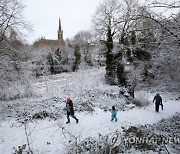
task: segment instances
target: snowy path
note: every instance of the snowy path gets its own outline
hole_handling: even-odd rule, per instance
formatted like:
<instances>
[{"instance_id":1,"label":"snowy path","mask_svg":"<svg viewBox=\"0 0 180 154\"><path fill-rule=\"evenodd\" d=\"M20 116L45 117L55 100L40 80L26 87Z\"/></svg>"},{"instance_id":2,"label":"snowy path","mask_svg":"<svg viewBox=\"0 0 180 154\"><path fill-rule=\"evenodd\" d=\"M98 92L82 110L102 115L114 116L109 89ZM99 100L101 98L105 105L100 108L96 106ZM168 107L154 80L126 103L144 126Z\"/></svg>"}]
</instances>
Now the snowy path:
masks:
<instances>
[{"instance_id":1,"label":"snowy path","mask_svg":"<svg viewBox=\"0 0 180 154\"><path fill-rule=\"evenodd\" d=\"M71 119L71 123L67 125L65 124L66 120L67 120L65 116L61 119L54 121L51 119L38 120L33 122L28 123L27 131L28 131L30 141L30 145L32 149L35 154L64 154L65 149L67 149L69 142L73 138L72 135L76 136L80 141L88 137L98 137L99 133L103 135L116 131L116 130L120 131L123 129L120 127L126 127L134 125L147 124L152 124L157 122L164 118L168 118L173 115L177 112L180 112L180 101L173 101L176 96L169 95L168 97L168 93L162 93L163 97L164 105L165 110L158 113L154 112L154 104L149 104L151 105L144 108L136 108L126 111L118 111L117 122L110 122L111 112L106 112L96 107L94 112L92 114L86 112L76 113L77 118L80 120L78 124L76 124L74 119ZM48 97L50 98L60 96L61 98L65 98L68 96L73 96L74 92L81 94L82 90L89 90L97 88L105 90L108 89L112 90L114 88L118 92L118 88L106 85L104 84L103 79L105 71L104 68L94 69L85 70L73 73L61 73L63 74L49 76L32 82L33 82L33 89L36 94L40 94L43 96L38 99L44 99ZM11 117L5 121L1 121L0 126L0 154L7 154L14 153L17 148L22 145L27 144L24 125L20 124ZM150 98L147 100L151 101L154 94L151 92L142 92L135 96L138 97ZM112 100L107 100L103 98L102 104L111 102L112 104ZM99 105L98 102L92 102L97 106ZM65 129L60 128L59 125L65 127ZM21 105L18 102L17 105ZM33 103L33 97L32 100Z\"/></svg>"},{"instance_id":2,"label":"snowy path","mask_svg":"<svg viewBox=\"0 0 180 154\"><path fill-rule=\"evenodd\" d=\"M113 131L120 130L121 130L121 126L126 127L133 125L137 125L152 124L157 122L161 120L162 119L170 117L176 113L176 112L180 112L180 102L176 101L176 102L164 102L165 110L161 112L161 108L159 113L154 112L154 104L152 104L144 109L140 109L136 108L128 111L118 111L118 116L117 114L118 121L116 122L111 122L110 120L111 116L111 112L105 112L100 109L96 109L95 113L91 115L90 114L86 115L85 113L77 114L77 116L80 120L80 123L77 125L75 125L73 119L72 120L72 124L66 126L66 128L70 131L75 130L80 133L81 133L83 137L92 136L96 136L99 134L97 133L106 134Z\"/></svg>"},{"instance_id":3,"label":"snowy path","mask_svg":"<svg viewBox=\"0 0 180 154\"><path fill-rule=\"evenodd\" d=\"M52 154L63 153L64 149L68 143L70 136L67 131L79 138L81 140L87 137L98 137L99 133L103 135L113 132L117 130L122 131L121 127L127 127L132 125L147 124L152 124L157 122L164 118L167 118L173 115L177 112L180 112L180 101L172 101L164 102L165 110L158 113L154 112L154 105L152 104L145 108L138 109L138 108L127 111L118 111L118 122L111 122L110 119L111 115L110 112L105 112L98 108L97 107L93 114L82 112L84 113L76 113L76 116L81 120L77 125L74 119L71 119L71 123L67 125L65 123L67 118L59 119L56 121L46 119L31 123L28 124L31 134L29 137L32 142L32 148L36 153L45 154ZM17 147L22 145L26 143L25 132L23 125L19 124L14 121L6 121L1 123L0 128L0 153L8 154L16 151L12 147ZM58 124L62 124L65 128L63 132L58 126Z\"/></svg>"}]
</instances>

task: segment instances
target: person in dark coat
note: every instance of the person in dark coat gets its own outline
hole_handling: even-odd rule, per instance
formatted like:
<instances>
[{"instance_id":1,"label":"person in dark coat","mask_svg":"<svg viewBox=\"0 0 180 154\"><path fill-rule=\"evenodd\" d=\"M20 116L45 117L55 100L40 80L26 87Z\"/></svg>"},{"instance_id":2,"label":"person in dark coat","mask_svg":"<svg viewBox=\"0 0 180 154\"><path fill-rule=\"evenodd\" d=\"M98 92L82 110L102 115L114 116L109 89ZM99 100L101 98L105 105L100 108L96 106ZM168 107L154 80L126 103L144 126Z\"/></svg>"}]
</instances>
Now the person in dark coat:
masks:
<instances>
[{"instance_id":1,"label":"person in dark coat","mask_svg":"<svg viewBox=\"0 0 180 154\"><path fill-rule=\"evenodd\" d=\"M71 98L67 98L66 106L67 114L67 118L68 122L67 120L66 124L70 123L70 116L76 120L76 124L77 123L79 122L79 118L78 120L74 115L74 111L73 104Z\"/></svg>"},{"instance_id":2,"label":"person in dark coat","mask_svg":"<svg viewBox=\"0 0 180 154\"><path fill-rule=\"evenodd\" d=\"M155 101L155 111L158 112L159 112L159 105L162 105L162 98L159 93L157 93L154 98L153 100L153 104Z\"/></svg>"}]
</instances>

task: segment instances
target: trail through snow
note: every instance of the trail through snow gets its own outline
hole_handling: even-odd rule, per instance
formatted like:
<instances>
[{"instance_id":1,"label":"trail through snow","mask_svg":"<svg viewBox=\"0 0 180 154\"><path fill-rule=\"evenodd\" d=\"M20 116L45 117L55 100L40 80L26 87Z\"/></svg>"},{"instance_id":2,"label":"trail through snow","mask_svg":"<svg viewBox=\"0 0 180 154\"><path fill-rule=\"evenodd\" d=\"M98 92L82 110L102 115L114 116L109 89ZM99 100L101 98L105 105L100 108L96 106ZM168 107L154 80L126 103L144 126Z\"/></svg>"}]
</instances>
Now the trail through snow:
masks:
<instances>
[{"instance_id":1,"label":"trail through snow","mask_svg":"<svg viewBox=\"0 0 180 154\"><path fill-rule=\"evenodd\" d=\"M30 146L34 153L43 154L64 154L71 141L76 137L81 141L88 137L93 137L97 138L100 134L105 135L109 133L113 132L117 130L122 132L122 127L126 127L130 126L150 124L156 123L162 119L172 117L176 112L180 112L180 100L175 100L173 96L169 97L170 94L166 93L162 93L163 96L164 110L157 113L154 110L154 104L151 103L149 106L142 108L136 108L126 111L118 111L118 116L117 114L118 122L110 121L111 117L111 113L108 111L106 112L96 106L94 113L84 112L76 112L75 114L79 120L79 124L76 124L74 119L71 119L71 124L65 124L67 120L65 114L64 117L55 121L51 119L46 118L42 120L35 120L27 124L28 137L30 141ZM60 96L65 99L67 96L73 96L75 92L80 93L84 90L90 90L96 88L103 89L103 90L115 88L118 92L118 87L112 87L108 86L103 83L103 79L105 71L103 67L99 69L84 70L80 72L70 73L65 73L57 75L46 77L33 82L33 89L36 94L40 94L45 98L50 98ZM14 153L17 148L22 145L27 144L27 139L25 133L25 129L23 124L19 123L12 117L1 121L0 126L0 154L7 154ZM153 93L145 92L141 91L143 92L136 95L140 99L142 95L152 102ZM103 100L102 103L106 102L107 103L112 103L111 100ZM63 94L64 90L68 92ZM71 93L72 89L74 91Z\"/></svg>"},{"instance_id":2,"label":"trail through snow","mask_svg":"<svg viewBox=\"0 0 180 154\"><path fill-rule=\"evenodd\" d=\"M99 133L103 135L116 131L116 130L120 131L123 129L120 127L125 127L138 125L151 124L158 122L162 119L167 118L173 115L177 112L179 112L180 106L180 101L167 101L169 102L164 102L165 110L161 111L157 114L154 110L154 103L145 108L137 108L127 111L119 111L117 116L118 120L117 122L113 121L112 123L110 120L112 114L108 111L106 112L98 108L97 107L94 113L85 113L87 112L80 113L76 113L77 118L80 120L78 124L76 124L74 119L71 119L71 124L65 124L66 120L66 117L59 119L55 121L46 119L44 120L39 120L28 124L28 129L31 134L29 135L31 142L33 150L37 153L43 154L47 153L52 154L63 153L65 148L71 140L75 135L79 140L83 140L87 137L98 137ZM24 126L12 120L13 121L6 121L1 123L0 128L0 153L8 154L14 151L13 147L17 148L17 147L26 143L26 140ZM64 126L65 129L62 129L61 126Z\"/></svg>"}]
</instances>

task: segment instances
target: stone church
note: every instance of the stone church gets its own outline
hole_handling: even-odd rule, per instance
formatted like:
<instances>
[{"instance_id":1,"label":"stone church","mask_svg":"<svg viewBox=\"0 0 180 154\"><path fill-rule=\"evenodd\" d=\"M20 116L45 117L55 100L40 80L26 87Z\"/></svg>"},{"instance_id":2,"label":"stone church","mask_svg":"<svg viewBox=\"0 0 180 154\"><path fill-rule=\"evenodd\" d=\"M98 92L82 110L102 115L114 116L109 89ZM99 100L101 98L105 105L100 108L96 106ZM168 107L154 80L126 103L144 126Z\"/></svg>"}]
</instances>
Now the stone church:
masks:
<instances>
[{"instance_id":1,"label":"stone church","mask_svg":"<svg viewBox=\"0 0 180 154\"><path fill-rule=\"evenodd\" d=\"M63 45L64 44L63 35L63 30L61 26L61 21L59 17L59 27L57 33L58 39L56 40L44 39L46 38L42 37L37 41L34 42L33 46L38 47L48 46L53 47L58 47Z\"/></svg>"}]
</instances>

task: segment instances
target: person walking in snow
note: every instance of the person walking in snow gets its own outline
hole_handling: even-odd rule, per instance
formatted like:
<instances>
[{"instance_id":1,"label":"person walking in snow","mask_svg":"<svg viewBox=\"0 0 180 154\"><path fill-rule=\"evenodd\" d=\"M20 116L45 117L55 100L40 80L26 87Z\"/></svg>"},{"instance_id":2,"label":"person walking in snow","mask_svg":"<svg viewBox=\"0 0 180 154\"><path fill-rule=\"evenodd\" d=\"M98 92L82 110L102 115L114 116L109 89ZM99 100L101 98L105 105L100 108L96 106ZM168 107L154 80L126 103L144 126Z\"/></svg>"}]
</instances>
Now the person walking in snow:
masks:
<instances>
[{"instance_id":1,"label":"person walking in snow","mask_svg":"<svg viewBox=\"0 0 180 154\"><path fill-rule=\"evenodd\" d=\"M67 118L68 122L67 120L66 124L70 123L70 116L76 120L76 124L77 123L79 122L79 118L78 120L74 115L74 111L73 104L71 98L68 97L67 99L66 106L67 114Z\"/></svg>"},{"instance_id":2,"label":"person walking in snow","mask_svg":"<svg viewBox=\"0 0 180 154\"><path fill-rule=\"evenodd\" d=\"M159 112L159 105L162 105L162 98L158 92L154 97L153 100L153 104L155 101L155 111L158 112Z\"/></svg>"},{"instance_id":3,"label":"person walking in snow","mask_svg":"<svg viewBox=\"0 0 180 154\"><path fill-rule=\"evenodd\" d=\"M117 120L117 116L116 118L117 113L117 109L116 111L115 106L112 106L112 108L111 113L112 113L111 117L111 121L113 121L115 119L116 122Z\"/></svg>"}]
</instances>

